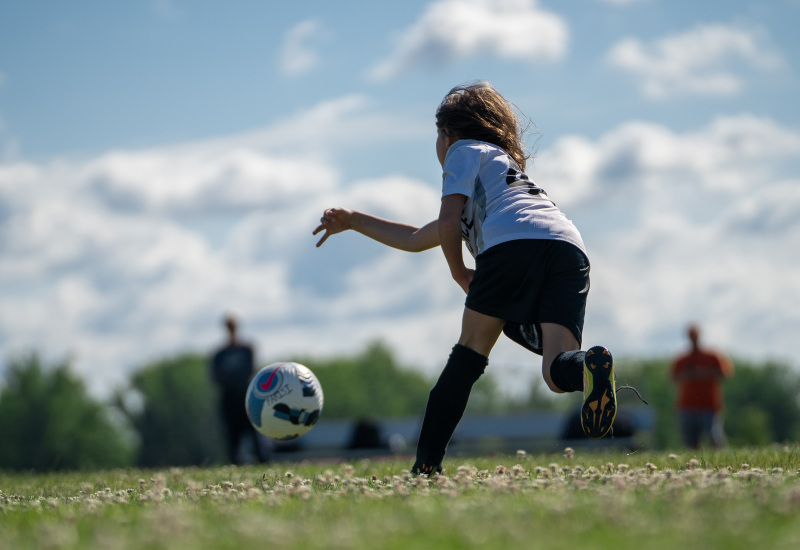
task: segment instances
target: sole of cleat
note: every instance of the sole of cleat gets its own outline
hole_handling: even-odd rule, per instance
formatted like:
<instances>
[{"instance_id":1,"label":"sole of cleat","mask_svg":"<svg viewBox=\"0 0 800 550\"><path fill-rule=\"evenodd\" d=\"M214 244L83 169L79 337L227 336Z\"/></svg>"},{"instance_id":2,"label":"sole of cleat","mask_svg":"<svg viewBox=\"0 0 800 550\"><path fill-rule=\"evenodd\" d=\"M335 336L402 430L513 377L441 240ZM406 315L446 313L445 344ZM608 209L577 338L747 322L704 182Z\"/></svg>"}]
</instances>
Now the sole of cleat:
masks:
<instances>
[{"instance_id":1,"label":"sole of cleat","mask_svg":"<svg viewBox=\"0 0 800 550\"><path fill-rule=\"evenodd\" d=\"M602 438L610 432L616 415L616 398L613 359L609 351L605 347L597 346L587 350L584 361L584 400L581 412L581 423L585 434L591 438Z\"/></svg>"},{"instance_id":2,"label":"sole of cleat","mask_svg":"<svg viewBox=\"0 0 800 550\"><path fill-rule=\"evenodd\" d=\"M420 465L416 462L411 469L411 475L423 475L432 476L435 474L442 474L443 470L441 464L434 465L426 464L424 463Z\"/></svg>"}]
</instances>

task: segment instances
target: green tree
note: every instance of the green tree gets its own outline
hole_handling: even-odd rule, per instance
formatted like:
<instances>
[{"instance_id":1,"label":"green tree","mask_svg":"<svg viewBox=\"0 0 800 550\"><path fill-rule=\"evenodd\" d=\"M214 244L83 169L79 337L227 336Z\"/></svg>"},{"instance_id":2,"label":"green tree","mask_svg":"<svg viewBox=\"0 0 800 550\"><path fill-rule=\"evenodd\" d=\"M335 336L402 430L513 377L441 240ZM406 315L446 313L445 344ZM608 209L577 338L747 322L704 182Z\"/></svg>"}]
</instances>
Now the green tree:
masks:
<instances>
[{"instance_id":1,"label":"green tree","mask_svg":"<svg viewBox=\"0 0 800 550\"><path fill-rule=\"evenodd\" d=\"M758 364L734 359L734 374L724 382L725 410L725 430L731 445L757 445L769 442L797 441L800 437L800 374L786 365L773 362ZM682 443L675 404L676 398L676 386L670 375L671 361L668 357L642 360L625 360L617 362L618 385L628 384L637 387L656 413L656 422L654 430L654 445L658 448L680 447ZM637 405L633 398L620 392L620 411L629 404Z\"/></svg>"},{"instance_id":2,"label":"green tree","mask_svg":"<svg viewBox=\"0 0 800 550\"><path fill-rule=\"evenodd\" d=\"M549 389L541 376L537 375L533 379L530 384L527 395L515 400L505 400L507 408L510 412L533 411L561 411L566 414L570 411L577 411L582 401L582 394L578 393L570 394L556 394Z\"/></svg>"},{"instance_id":3,"label":"green tree","mask_svg":"<svg viewBox=\"0 0 800 550\"><path fill-rule=\"evenodd\" d=\"M353 357L343 357L324 359L306 357L298 360L313 371L319 380L325 396L323 414L327 418L394 417L420 415L424 410L432 383L420 372L399 366L390 349L380 341L369 345L364 352Z\"/></svg>"},{"instance_id":4,"label":"green tree","mask_svg":"<svg viewBox=\"0 0 800 550\"><path fill-rule=\"evenodd\" d=\"M110 414L112 410L89 396L83 380L73 374L66 362L45 367L36 353L9 361L6 371L5 382L0 392L0 468L43 471L60 470L82 470L130 466L134 444L119 423L115 424Z\"/></svg>"},{"instance_id":5,"label":"green tree","mask_svg":"<svg viewBox=\"0 0 800 550\"><path fill-rule=\"evenodd\" d=\"M421 416L424 412L430 390L436 381L438 374L428 377L416 370L399 364L386 344L376 341L368 345L364 352L357 355L324 359L301 356L298 361L307 366L317 375L325 393L324 414L326 418L343 418ZM541 379L533 380L529 394L521 398L510 398L503 394L493 372L489 368L473 387L465 414L469 415L510 413L528 410L568 410L571 405L558 398L551 397L549 390L544 389Z\"/></svg>"},{"instance_id":6,"label":"green tree","mask_svg":"<svg viewBox=\"0 0 800 550\"><path fill-rule=\"evenodd\" d=\"M751 445L762 443L768 436L770 441L784 442L800 440L800 374L787 365L771 361L761 364L742 361L736 361L733 376L725 382L724 391L726 407L725 422L726 433L732 443ZM759 421L764 426L759 429Z\"/></svg>"},{"instance_id":7,"label":"green tree","mask_svg":"<svg viewBox=\"0 0 800 550\"><path fill-rule=\"evenodd\" d=\"M125 405L124 391L118 393L117 404L129 418L140 438L138 465L144 467L159 467L173 465L200 465L221 462L224 458L221 421L219 417L216 392L209 378L207 358L199 354L185 354L145 366L132 376L130 389L141 397L141 406L134 409Z\"/></svg>"},{"instance_id":8,"label":"green tree","mask_svg":"<svg viewBox=\"0 0 800 550\"><path fill-rule=\"evenodd\" d=\"M650 358L642 360L625 360L615 361L615 369L617 373L617 386L628 385L635 387L647 402L649 407L655 412L655 424L653 428L652 441L653 446L657 448L673 448L682 446L677 414L675 409L676 389L670 374L671 358ZM618 393L619 407L620 412L629 406L644 406L632 392L623 391Z\"/></svg>"}]
</instances>

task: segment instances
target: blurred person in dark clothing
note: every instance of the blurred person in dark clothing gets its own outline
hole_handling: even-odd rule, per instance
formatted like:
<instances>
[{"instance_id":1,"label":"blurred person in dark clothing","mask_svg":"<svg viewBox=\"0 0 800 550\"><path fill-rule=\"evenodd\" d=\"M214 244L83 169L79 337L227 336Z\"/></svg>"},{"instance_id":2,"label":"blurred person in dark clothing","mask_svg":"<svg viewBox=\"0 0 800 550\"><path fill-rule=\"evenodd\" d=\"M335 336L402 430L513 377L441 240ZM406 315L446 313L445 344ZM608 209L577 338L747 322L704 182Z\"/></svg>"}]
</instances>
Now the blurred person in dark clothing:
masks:
<instances>
[{"instance_id":1,"label":"blurred person in dark clothing","mask_svg":"<svg viewBox=\"0 0 800 550\"><path fill-rule=\"evenodd\" d=\"M220 410L226 434L227 448L230 462L236 464L242 463L241 445L247 438L252 441L253 451L260 462L268 461L268 453L247 416L245 405L246 392L252 377L255 373L254 347L238 339L238 320L231 314L224 316L224 324L228 337L228 342L213 354L210 365L210 374L212 382L217 386L220 399Z\"/></svg>"}]
</instances>

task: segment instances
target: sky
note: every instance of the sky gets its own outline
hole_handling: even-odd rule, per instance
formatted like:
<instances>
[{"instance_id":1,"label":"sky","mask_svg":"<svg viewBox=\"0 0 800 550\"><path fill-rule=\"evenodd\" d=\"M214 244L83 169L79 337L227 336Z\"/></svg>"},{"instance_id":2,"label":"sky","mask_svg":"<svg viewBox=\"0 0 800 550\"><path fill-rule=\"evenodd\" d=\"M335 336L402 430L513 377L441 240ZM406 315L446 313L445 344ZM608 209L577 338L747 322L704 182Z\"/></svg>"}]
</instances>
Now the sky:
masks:
<instances>
[{"instance_id":1,"label":"sky","mask_svg":"<svg viewBox=\"0 0 800 550\"><path fill-rule=\"evenodd\" d=\"M441 369L459 333L464 298L438 249L413 255L383 247L351 231L335 236L318 249L312 231L325 207L344 206L415 225L438 216L442 173L435 154L434 110L451 86L475 80L491 81L530 121L526 141L534 156L526 171L581 230L593 266L583 346L606 345L619 358L663 357L684 350L687 323L700 323L706 343L737 358L756 361L776 359L800 368L795 350L800 330L800 80L798 71L800 0L571 0L407 0L391 2L164 0L37 2L5 0L0 11L0 361L34 351L48 361L69 361L95 394L106 395L125 384L131 373L149 362L187 352L208 353L223 342L222 315L235 312L262 362L358 353L376 339L388 344L402 363L433 376ZM508 392L521 391L539 377L540 359L502 337L490 356L490 370Z\"/></svg>"}]
</instances>

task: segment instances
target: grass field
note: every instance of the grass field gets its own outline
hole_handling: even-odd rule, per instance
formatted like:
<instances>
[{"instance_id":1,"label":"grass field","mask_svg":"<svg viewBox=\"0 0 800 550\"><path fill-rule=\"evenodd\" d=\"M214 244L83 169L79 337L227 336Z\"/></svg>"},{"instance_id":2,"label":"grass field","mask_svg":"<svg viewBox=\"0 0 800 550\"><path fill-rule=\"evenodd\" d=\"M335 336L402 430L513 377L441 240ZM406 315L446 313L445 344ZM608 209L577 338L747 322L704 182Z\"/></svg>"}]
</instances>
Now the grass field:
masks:
<instances>
[{"instance_id":1,"label":"grass field","mask_svg":"<svg viewBox=\"0 0 800 550\"><path fill-rule=\"evenodd\" d=\"M361 461L352 463L300 464L282 463L243 467L177 468L153 471L131 470L54 474L0 473L0 549L243 549L325 549L510 548L585 549L590 548L653 549L800 549L800 446L755 449L668 453L605 453L566 449L563 454L447 459L445 476L413 478L407 473L408 460Z\"/></svg>"}]
</instances>

